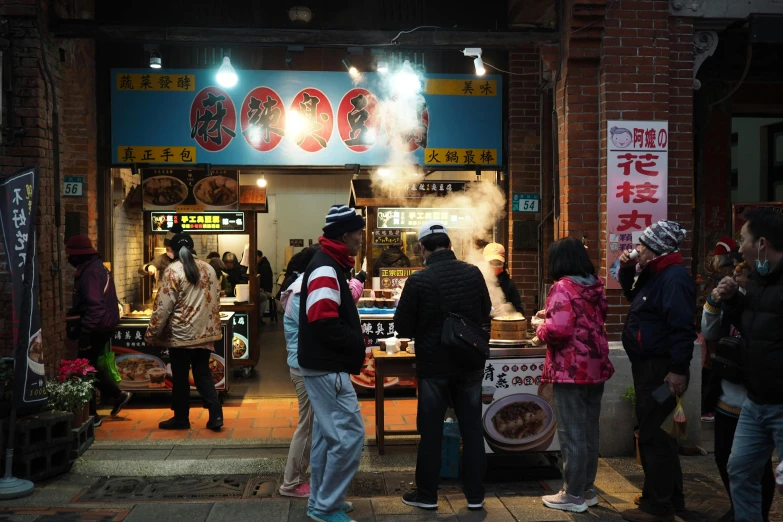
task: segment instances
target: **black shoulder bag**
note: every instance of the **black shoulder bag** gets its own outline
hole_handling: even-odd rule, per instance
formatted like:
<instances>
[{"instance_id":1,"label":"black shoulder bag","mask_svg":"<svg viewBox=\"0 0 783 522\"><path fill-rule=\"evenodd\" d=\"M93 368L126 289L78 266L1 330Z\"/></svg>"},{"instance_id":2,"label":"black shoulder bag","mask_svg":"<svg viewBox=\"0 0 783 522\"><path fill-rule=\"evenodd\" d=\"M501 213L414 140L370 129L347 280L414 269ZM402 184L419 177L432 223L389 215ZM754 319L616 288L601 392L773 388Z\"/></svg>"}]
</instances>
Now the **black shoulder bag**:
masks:
<instances>
[{"instance_id":1,"label":"black shoulder bag","mask_svg":"<svg viewBox=\"0 0 783 522\"><path fill-rule=\"evenodd\" d=\"M465 370L474 370L483 369L486 361L489 357L489 340L490 336L488 332L464 316L450 311L446 305L437 276L431 266L428 270L432 272L430 278L444 318L443 328L441 336L441 345L454 353L457 364Z\"/></svg>"}]
</instances>

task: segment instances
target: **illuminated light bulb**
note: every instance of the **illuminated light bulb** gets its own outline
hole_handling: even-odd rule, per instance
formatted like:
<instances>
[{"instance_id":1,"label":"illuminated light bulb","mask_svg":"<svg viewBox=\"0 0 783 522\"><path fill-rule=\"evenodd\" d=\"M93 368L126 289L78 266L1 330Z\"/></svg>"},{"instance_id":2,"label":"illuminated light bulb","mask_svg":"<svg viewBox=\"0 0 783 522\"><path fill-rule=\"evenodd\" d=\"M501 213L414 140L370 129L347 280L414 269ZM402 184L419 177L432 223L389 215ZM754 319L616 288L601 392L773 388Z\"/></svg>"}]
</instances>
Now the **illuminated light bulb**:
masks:
<instances>
[{"instance_id":1,"label":"illuminated light bulb","mask_svg":"<svg viewBox=\"0 0 783 522\"><path fill-rule=\"evenodd\" d=\"M474 64L476 72L477 75L480 76L484 75L486 71L483 62L482 58L478 55L474 60Z\"/></svg>"},{"instance_id":2,"label":"illuminated light bulb","mask_svg":"<svg viewBox=\"0 0 783 522\"><path fill-rule=\"evenodd\" d=\"M286 116L286 134L293 136L299 136L303 131L305 124L301 115L298 111L290 111Z\"/></svg>"},{"instance_id":3,"label":"illuminated light bulb","mask_svg":"<svg viewBox=\"0 0 783 522\"><path fill-rule=\"evenodd\" d=\"M216 76L217 81L221 86L229 88L235 86L238 81L238 77L232 65L228 56L225 56Z\"/></svg>"},{"instance_id":4,"label":"illuminated light bulb","mask_svg":"<svg viewBox=\"0 0 783 522\"><path fill-rule=\"evenodd\" d=\"M257 185L262 188L266 187L267 186L267 182L264 177L264 175L262 175L257 181Z\"/></svg>"},{"instance_id":5,"label":"illuminated light bulb","mask_svg":"<svg viewBox=\"0 0 783 522\"><path fill-rule=\"evenodd\" d=\"M357 68L353 66L351 66L348 71L350 76L355 77L359 75L359 72Z\"/></svg>"},{"instance_id":6,"label":"illuminated light bulb","mask_svg":"<svg viewBox=\"0 0 783 522\"><path fill-rule=\"evenodd\" d=\"M390 169L386 168L379 168L377 171L378 175L382 177L385 177L389 175L390 173Z\"/></svg>"}]
</instances>

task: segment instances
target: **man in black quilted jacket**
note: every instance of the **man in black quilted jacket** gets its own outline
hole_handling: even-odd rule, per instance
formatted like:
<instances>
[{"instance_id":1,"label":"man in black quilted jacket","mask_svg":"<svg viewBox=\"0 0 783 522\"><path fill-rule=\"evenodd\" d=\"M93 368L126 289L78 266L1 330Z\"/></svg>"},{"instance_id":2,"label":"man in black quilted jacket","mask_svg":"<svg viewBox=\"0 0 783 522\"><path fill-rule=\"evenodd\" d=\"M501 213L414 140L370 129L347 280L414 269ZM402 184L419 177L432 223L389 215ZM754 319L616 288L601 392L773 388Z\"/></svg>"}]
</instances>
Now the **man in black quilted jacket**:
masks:
<instances>
[{"instance_id":1,"label":"man in black quilted jacket","mask_svg":"<svg viewBox=\"0 0 783 522\"><path fill-rule=\"evenodd\" d=\"M417 490L403 495L404 504L426 509L437 509L437 494L441 464L441 449L444 418L451 397L454 405L463 442L464 489L469 509L481 509L484 502L483 478L485 473L486 463L481 415L481 390L483 369L468 371L461 369L453 353L449 353L440 343L444 320L444 308L450 312L461 314L478 325L487 326L490 320L491 302L484 278L477 267L455 259L446 227L439 221L431 221L422 225L418 235L420 249L427 268L410 276L404 287L395 316L395 328L400 336L414 338L416 342L416 364L419 389L417 427L421 437L417 459L416 480ZM437 297L442 295L443 303Z\"/></svg>"}]
</instances>

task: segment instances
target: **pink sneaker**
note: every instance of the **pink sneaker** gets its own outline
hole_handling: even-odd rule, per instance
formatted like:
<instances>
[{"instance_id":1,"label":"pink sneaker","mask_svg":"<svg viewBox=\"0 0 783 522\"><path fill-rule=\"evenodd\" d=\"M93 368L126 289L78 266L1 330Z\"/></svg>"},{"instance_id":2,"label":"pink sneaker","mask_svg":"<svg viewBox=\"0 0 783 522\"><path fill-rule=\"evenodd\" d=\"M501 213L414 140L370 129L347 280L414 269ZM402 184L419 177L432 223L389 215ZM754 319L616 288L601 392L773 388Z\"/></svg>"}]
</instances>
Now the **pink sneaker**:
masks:
<instances>
[{"instance_id":1,"label":"pink sneaker","mask_svg":"<svg viewBox=\"0 0 783 522\"><path fill-rule=\"evenodd\" d=\"M308 498L310 495L310 483L303 483L292 489L286 489L280 488L279 492L281 496L301 498Z\"/></svg>"}]
</instances>

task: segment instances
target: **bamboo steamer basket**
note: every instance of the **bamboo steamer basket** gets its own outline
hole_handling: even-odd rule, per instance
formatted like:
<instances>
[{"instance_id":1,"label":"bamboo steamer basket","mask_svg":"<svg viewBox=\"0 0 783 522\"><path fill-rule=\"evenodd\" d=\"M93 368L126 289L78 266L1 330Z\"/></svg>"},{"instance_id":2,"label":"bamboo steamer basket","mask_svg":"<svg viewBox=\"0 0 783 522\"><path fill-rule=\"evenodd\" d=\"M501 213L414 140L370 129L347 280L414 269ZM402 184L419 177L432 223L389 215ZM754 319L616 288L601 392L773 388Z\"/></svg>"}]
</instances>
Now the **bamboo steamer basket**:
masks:
<instances>
[{"instance_id":1,"label":"bamboo steamer basket","mask_svg":"<svg viewBox=\"0 0 783 522\"><path fill-rule=\"evenodd\" d=\"M524 317L506 316L494 317L491 322L491 339L499 340L522 341L528 339L527 330L527 321Z\"/></svg>"}]
</instances>

